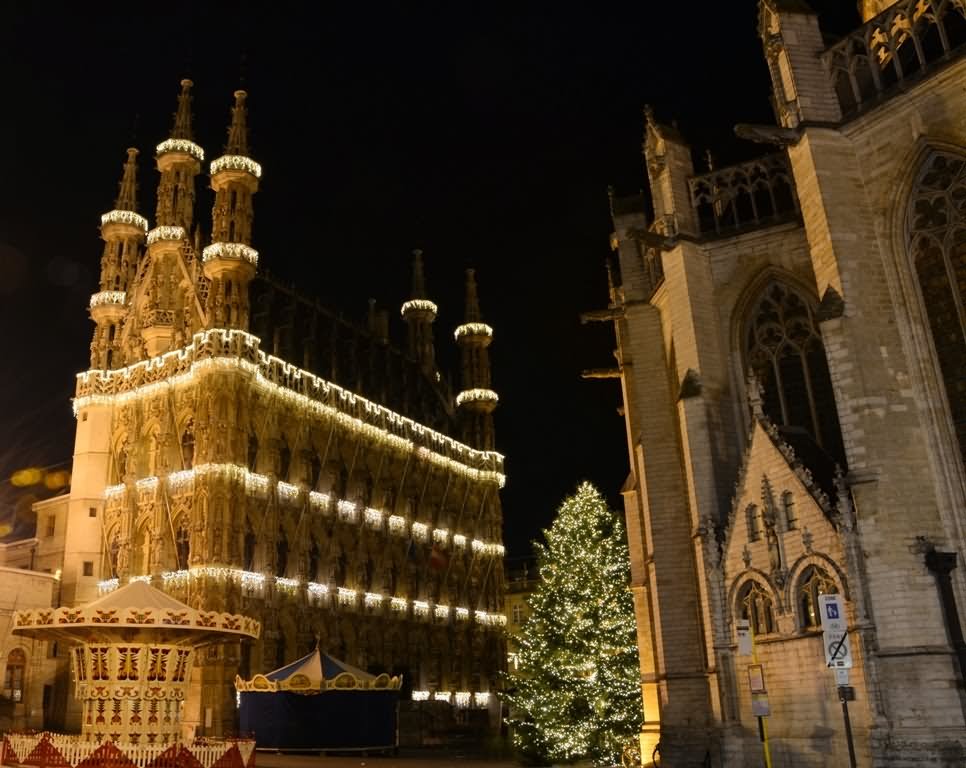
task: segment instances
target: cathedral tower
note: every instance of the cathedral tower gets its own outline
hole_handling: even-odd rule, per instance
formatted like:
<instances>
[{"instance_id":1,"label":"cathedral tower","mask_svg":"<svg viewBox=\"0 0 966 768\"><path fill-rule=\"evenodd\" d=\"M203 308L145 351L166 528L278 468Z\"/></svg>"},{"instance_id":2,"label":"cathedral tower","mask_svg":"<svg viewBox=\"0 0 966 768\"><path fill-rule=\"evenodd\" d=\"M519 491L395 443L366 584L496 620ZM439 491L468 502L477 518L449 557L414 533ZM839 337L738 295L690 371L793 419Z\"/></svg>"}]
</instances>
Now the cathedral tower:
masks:
<instances>
[{"instance_id":1,"label":"cathedral tower","mask_svg":"<svg viewBox=\"0 0 966 768\"><path fill-rule=\"evenodd\" d=\"M118 350L120 324L125 314L126 294L133 280L148 224L147 220L137 213L137 149L129 147L115 208L101 216L101 236L105 243L101 263L99 291L92 295L90 302L91 316L96 325L91 348L91 367L95 369L109 369L117 366L120 361Z\"/></svg>"},{"instance_id":2,"label":"cathedral tower","mask_svg":"<svg viewBox=\"0 0 966 768\"><path fill-rule=\"evenodd\" d=\"M417 360L424 373L432 379L437 374L433 333L433 326L437 313L437 305L426 298L426 292L421 249L415 249L413 253L412 289L410 299L402 305L401 314L408 327L408 350L410 355Z\"/></svg>"},{"instance_id":3,"label":"cathedral tower","mask_svg":"<svg viewBox=\"0 0 966 768\"><path fill-rule=\"evenodd\" d=\"M255 276L258 254L251 246L251 234L253 215L253 196L258 188L261 166L249 157L246 98L248 94L243 90L236 90L225 154L212 162L210 170L215 199L212 214L212 244L205 248L203 254L205 276L211 281L207 302L207 321L209 327L248 329L249 321L249 284Z\"/></svg>"},{"instance_id":4,"label":"cathedral tower","mask_svg":"<svg viewBox=\"0 0 966 768\"><path fill-rule=\"evenodd\" d=\"M466 274L466 303L464 324L457 327L454 334L461 351L461 379L463 388L456 398L456 404L460 412L462 421L462 439L470 445L483 450L494 450L493 412L498 402L498 395L491 388L491 372L488 348L492 340L493 329L481 321L474 269L467 269Z\"/></svg>"}]
</instances>

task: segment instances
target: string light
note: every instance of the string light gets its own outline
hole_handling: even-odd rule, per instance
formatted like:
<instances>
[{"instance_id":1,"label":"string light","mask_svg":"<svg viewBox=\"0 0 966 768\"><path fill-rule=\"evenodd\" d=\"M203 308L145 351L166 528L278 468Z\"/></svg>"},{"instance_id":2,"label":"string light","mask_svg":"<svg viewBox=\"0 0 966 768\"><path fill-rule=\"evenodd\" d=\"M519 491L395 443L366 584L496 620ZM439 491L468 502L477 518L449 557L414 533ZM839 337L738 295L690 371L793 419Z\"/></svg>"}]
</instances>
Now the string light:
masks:
<instances>
[{"instance_id":1,"label":"string light","mask_svg":"<svg viewBox=\"0 0 966 768\"><path fill-rule=\"evenodd\" d=\"M364 596L364 603L367 608L377 608L381 605L384 598L382 594L370 592L366 592Z\"/></svg>"},{"instance_id":2,"label":"string light","mask_svg":"<svg viewBox=\"0 0 966 768\"><path fill-rule=\"evenodd\" d=\"M429 605L427 601L415 600L412 602L413 614L420 617L425 617L429 615Z\"/></svg>"},{"instance_id":3,"label":"string light","mask_svg":"<svg viewBox=\"0 0 966 768\"><path fill-rule=\"evenodd\" d=\"M469 619L469 609L464 607L457 607L454 612L457 620L463 621Z\"/></svg>"},{"instance_id":4,"label":"string light","mask_svg":"<svg viewBox=\"0 0 966 768\"><path fill-rule=\"evenodd\" d=\"M433 539L436 543L445 544L448 538L449 534L448 530L444 529L437 529L439 528L433 530Z\"/></svg>"},{"instance_id":5,"label":"string light","mask_svg":"<svg viewBox=\"0 0 966 768\"><path fill-rule=\"evenodd\" d=\"M133 211L115 209L106 213L101 216L101 223L102 227L112 224L123 224L135 226L140 229L145 233L148 231L149 225L146 218Z\"/></svg>"},{"instance_id":6,"label":"string light","mask_svg":"<svg viewBox=\"0 0 966 768\"><path fill-rule=\"evenodd\" d=\"M295 591L300 585L300 581L296 578L276 577L276 585L284 589Z\"/></svg>"},{"instance_id":7,"label":"string light","mask_svg":"<svg viewBox=\"0 0 966 768\"><path fill-rule=\"evenodd\" d=\"M307 585L308 592L314 596L321 597L327 596L329 591L328 585L315 582L309 582Z\"/></svg>"},{"instance_id":8,"label":"string light","mask_svg":"<svg viewBox=\"0 0 966 768\"><path fill-rule=\"evenodd\" d=\"M159 482L159 478L156 476L150 476L136 480L136 487L139 491L152 490L156 488Z\"/></svg>"},{"instance_id":9,"label":"string light","mask_svg":"<svg viewBox=\"0 0 966 768\"><path fill-rule=\"evenodd\" d=\"M456 707L461 708L469 708L471 701L471 692L465 691L459 691L454 693L454 702Z\"/></svg>"},{"instance_id":10,"label":"string light","mask_svg":"<svg viewBox=\"0 0 966 768\"><path fill-rule=\"evenodd\" d=\"M330 499L327 494L316 491L310 491L309 496L310 504L314 507L320 508L329 506Z\"/></svg>"},{"instance_id":11,"label":"string light","mask_svg":"<svg viewBox=\"0 0 966 768\"><path fill-rule=\"evenodd\" d=\"M478 692L474 694L474 702L476 706L481 707L487 707L489 703L490 696L490 692Z\"/></svg>"},{"instance_id":12,"label":"string light","mask_svg":"<svg viewBox=\"0 0 966 768\"><path fill-rule=\"evenodd\" d=\"M449 703L452 695L451 692L443 691L436 691L433 695L433 699L437 701L443 701Z\"/></svg>"},{"instance_id":13,"label":"string light","mask_svg":"<svg viewBox=\"0 0 966 768\"><path fill-rule=\"evenodd\" d=\"M260 164L247 157L239 155L225 155L213 160L210 166L210 175L214 176L220 172L226 170L232 170L248 172L256 178L260 178L262 174L262 168Z\"/></svg>"},{"instance_id":14,"label":"string light","mask_svg":"<svg viewBox=\"0 0 966 768\"><path fill-rule=\"evenodd\" d=\"M430 692L427 690L412 690L412 701L424 701L429 700L430 696Z\"/></svg>"},{"instance_id":15,"label":"string light","mask_svg":"<svg viewBox=\"0 0 966 768\"><path fill-rule=\"evenodd\" d=\"M428 528L427 524L420 522L413 522L411 526L411 532L413 538L424 542L428 540Z\"/></svg>"},{"instance_id":16,"label":"string light","mask_svg":"<svg viewBox=\"0 0 966 768\"><path fill-rule=\"evenodd\" d=\"M478 539L473 539L471 543L471 548L474 553L480 554L486 551L487 548L486 543Z\"/></svg>"},{"instance_id":17,"label":"string light","mask_svg":"<svg viewBox=\"0 0 966 768\"><path fill-rule=\"evenodd\" d=\"M390 601L390 606L393 611L398 612L404 612L407 610L408 606L407 600L405 598L397 597L392 597Z\"/></svg>"},{"instance_id":18,"label":"string light","mask_svg":"<svg viewBox=\"0 0 966 768\"><path fill-rule=\"evenodd\" d=\"M106 305L124 305L126 298L126 293L123 291L102 291L92 295L88 306L93 309L99 306Z\"/></svg>"},{"instance_id":19,"label":"string light","mask_svg":"<svg viewBox=\"0 0 966 768\"><path fill-rule=\"evenodd\" d=\"M383 518L383 512L377 509L369 507L365 511L365 520L370 526L375 527L381 526Z\"/></svg>"},{"instance_id":20,"label":"string light","mask_svg":"<svg viewBox=\"0 0 966 768\"><path fill-rule=\"evenodd\" d=\"M402 304L401 309L401 314L404 318L409 311L417 311L430 313L435 317L438 312L438 307L434 302L424 299L411 299Z\"/></svg>"},{"instance_id":21,"label":"string light","mask_svg":"<svg viewBox=\"0 0 966 768\"><path fill-rule=\"evenodd\" d=\"M338 500L336 505L339 516L343 519L349 522L354 522L356 518L356 512L357 508L355 503L344 499Z\"/></svg>"},{"instance_id":22,"label":"string light","mask_svg":"<svg viewBox=\"0 0 966 768\"><path fill-rule=\"evenodd\" d=\"M156 227L148 232L147 237L147 245L149 246L161 241L182 241L185 237L185 230L179 226L169 226L165 225Z\"/></svg>"},{"instance_id":23,"label":"string light","mask_svg":"<svg viewBox=\"0 0 966 768\"><path fill-rule=\"evenodd\" d=\"M456 396L456 405L461 407L464 403L477 402L498 402L499 398L496 392L492 390L483 388L476 388L462 391Z\"/></svg>"},{"instance_id":24,"label":"string light","mask_svg":"<svg viewBox=\"0 0 966 768\"><path fill-rule=\"evenodd\" d=\"M204 151L200 146L189 140L181 138L169 138L156 146L156 154L159 155L176 152L189 154L201 163L204 159Z\"/></svg>"},{"instance_id":25,"label":"string light","mask_svg":"<svg viewBox=\"0 0 966 768\"><path fill-rule=\"evenodd\" d=\"M463 324L457 327L454 332L454 338L458 341L461 337L468 336L476 336L493 337L493 328L487 324L476 322Z\"/></svg>"},{"instance_id":26,"label":"string light","mask_svg":"<svg viewBox=\"0 0 966 768\"><path fill-rule=\"evenodd\" d=\"M344 587L337 587L337 595L340 605L354 605L356 600L357 594L356 590Z\"/></svg>"},{"instance_id":27,"label":"string light","mask_svg":"<svg viewBox=\"0 0 966 768\"><path fill-rule=\"evenodd\" d=\"M450 611L449 606L445 605L434 605L434 614L435 618L444 620L448 619Z\"/></svg>"},{"instance_id":28,"label":"string light","mask_svg":"<svg viewBox=\"0 0 966 768\"><path fill-rule=\"evenodd\" d=\"M276 486L279 497L287 501L292 502L298 499L300 491L299 486L282 481L278 481Z\"/></svg>"},{"instance_id":29,"label":"string light","mask_svg":"<svg viewBox=\"0 0 966 768\"><path fill-rule=\"evenodd\" d=\"M459 534L453 534L453 543L455 547L460 548L465 547L467 539L465 535Z\"/></svg>"},{"instance_id":30,"label":"string light","mask_svg":"<svg viewBox=\"0 0 966 768\"><path fill-rule=\"evenodd\" d=\"M255 266L258 264L258 251L248 245L241 243L232 243L218 242L205 247L202 252L202 261L207 262L216 259L228 259L243 260Z\"/></svg>"},{"instance_id":31,"label":"string light","mask_svg":"<svg viewBox=\"0 0 966 768\"><path fill-rule=\"evenodd\" d=\"M406 518L398 515L391 515L388 519L389 529L391 533L398 535L404 535L406 531Z\"/></svg>"},{"instance_id":32,"label":"string light","mask_svg":"<svg viewBox=\"0 0 966 768\"><path fill-rule=\"evenodd\" d=\"M167 388L193 381L203 372L239 369L254 376L254 385L310 413L332 418L341 426L374 442L380 442L404 453L415 452L419 458L481 482L493 482L502 488L506 480L502 472L503 458L498 452L476 450L370 401L261 351L259 338L240 330L212 329L198 333L187 347L116 370L91 370L78 374L74 413L92 405L109 405L152 396ZM432 450L426 445L415 445L415 441L426 442L433 446ZM360 416L344 412L346 408L354 409Z\"/></svg>"}]
</instances>

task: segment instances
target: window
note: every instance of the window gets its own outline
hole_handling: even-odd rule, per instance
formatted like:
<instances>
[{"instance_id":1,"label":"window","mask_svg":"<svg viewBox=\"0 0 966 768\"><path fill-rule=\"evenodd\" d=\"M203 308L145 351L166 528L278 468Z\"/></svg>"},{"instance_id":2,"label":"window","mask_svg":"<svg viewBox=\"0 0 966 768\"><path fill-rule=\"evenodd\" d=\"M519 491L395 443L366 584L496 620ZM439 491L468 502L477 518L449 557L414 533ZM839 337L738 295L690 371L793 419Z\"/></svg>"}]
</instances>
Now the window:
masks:
<instances>
[{"instance_id":1,"label":"window","mask_svg":"<svg viewBox=\"0 0 966 768\"><path fill-rule=\"evenodd\" d=\"M83 576L94 576L94 565L93 561L83 561Z\"/></svg>"},{"instance_id":2,"label":"window","mask_svg":"<svg viewBox=\"0 0 966 768\"><path fill-rule=\"evenodd\" d=\"M15 702L21 702L23 698L23 691L24 673L26 662L26 657L22 649L16 648L10 652L7 658L3 693L6 698Z\"/></svg>"},{"instance_id":3,"label":"window","mask_svg":"<svg viewBox=\"0 0 966 768\"><path fill-rule=\"evenodd\" d=\"M826 571L816 566L809 566L802 574L798 591L798 599L800 614L801 628L817 628L821 626L821 620L818 597L822 594L837 594L837 589L834 582Z\"/></svg>"},{"instance_id":4,"label":"window","mask_svg":"<svg viewBox=\"0 0 966 768\"><path fill-rule=\"evenodd\" d=\"M526 618L526 614L523 604L517 603L512 606L512 622L516 624L522 624Z\"/></svg>"},{"instance_id":5,"label":"window","mask_svg":"<svg viewBox=\"0 0 966 768\"><path fill-rule=\"evenodd\" d=\"M786 530L795 530L797 526L797 513L794 501L794 495L790 492L786 491L782 496L782 506L784 515Z\"/></svg>"},{"instance_id":6,"label":"window","mask_svg":"<svg viewBox=\"0 0 966 768\"><path fill-rule=\"evenodd\" d=\"M771 282L754 305L746 333L747 366L753 371L762 389L764 412L776 426L804 429L819 446L835 460L844 465L844 452L830 376L822 340L816 325L810 302L782 283Z\"/></svg>"},{"instance_id":7,"label":"window","mask_svg":"<svg viewBox=\"0 0 966 768\"><path fill-rule=\"evenodd\" d=\"M775 632L775 618L772 598L762 585L755 581L749 581L740 590L738 600L738 609L739 617L749 621L749 625L756 636Z\"/></svg>"},{"instance_id":8,"label":"window","mask_svg":"<svg viewBox=\"0 0 966 768\"><path fill-rule=\"evenodd\" d=\"M97 508L95 507L89 507L89 517L92 518L96 518L97 516Z\"/></svg>"},{"instance_id":9,"label":"window","mask_svg":"<svg viewBox=\"0 0 966 768\"><path fill-rule=\"evenodd\" d=\"M46 524L46 537L52 537L55 535L56 525L56 516L52 514L47 517Z\"/></svg>"},{"instance_id":10,"label":"window","mask_svg":"<svg viewBox=\"0 0 966 768\"><path fill-rule=\"evenodd\" d=\"M753 503L746 508L746 518L748 537L749 542L759 541L760 537L760 532L759 517L757 508Z\"/></svg>"},{"instance_id":11,"label":"window","mask_svg":"<svg viewBox=\"0 0 966 768\"><path fill-rule=\"evenodd\" d=\"M288 561L288 555L289 547L286 534L280 526L278 531L278 535L276 543L276 575L282 577L286 576Z\"/></svg>"},{"instance_id":12,"label":"window","mask_svg":"<svg viewBox=\"0 0 966 768\"><path fill-rule=\"evenodd\" d=\"M189 420L182 434L181 441L181 446L182 460L184 469L191 469L193 466L195 447L193 420Z\"/></svg>"},{"instance_id":13,"label":"window","mask_svg":"<svg viewBox=\"0 0 966 768\"><path fill-rule=\"evenodd\" d=\"M914 272L918 281L946 394L962 457L966 460L966 209L962 206L966 192L966 158L944 153L935 153L924 165L914 186L907 214L910 253Z\"/></svg>"}]
</instances>

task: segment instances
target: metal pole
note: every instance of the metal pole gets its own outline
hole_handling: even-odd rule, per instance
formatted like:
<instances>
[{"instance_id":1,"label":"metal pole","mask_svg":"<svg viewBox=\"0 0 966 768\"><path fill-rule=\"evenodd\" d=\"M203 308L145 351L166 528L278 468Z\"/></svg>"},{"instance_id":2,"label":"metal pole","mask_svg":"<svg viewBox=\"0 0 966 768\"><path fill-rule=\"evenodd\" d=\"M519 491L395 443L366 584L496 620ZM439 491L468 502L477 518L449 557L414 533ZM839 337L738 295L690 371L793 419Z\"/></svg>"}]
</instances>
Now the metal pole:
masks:
<instances>
[{"instance_id":1,"label":"metal pole","mask_svg":"<svg viewBox=\"0 0 966 768\"><path fill-rule=\"evenodd\" d=\"M766 717L758 715L758 720L760 740L762 744L765 766L765 768L772 768L771 758L767 732ZM749 631L751 639L752 651L752 662L758 664L757 649L755 640L756 636L753 624L753 618L749 622Z\"/></svg>"},{"instance_id":2,"label":"metal pole","mask_svg":"<svg viewBox=\"0 0 966 768\"><path fill-rule=\"evenodd\" d=\"M850 718L848 708L848 698L841 685L839 688L839 695L842 706L845 730L849 754L850 768L856 768L856 762Z\"/></svg>"}]
</instances>

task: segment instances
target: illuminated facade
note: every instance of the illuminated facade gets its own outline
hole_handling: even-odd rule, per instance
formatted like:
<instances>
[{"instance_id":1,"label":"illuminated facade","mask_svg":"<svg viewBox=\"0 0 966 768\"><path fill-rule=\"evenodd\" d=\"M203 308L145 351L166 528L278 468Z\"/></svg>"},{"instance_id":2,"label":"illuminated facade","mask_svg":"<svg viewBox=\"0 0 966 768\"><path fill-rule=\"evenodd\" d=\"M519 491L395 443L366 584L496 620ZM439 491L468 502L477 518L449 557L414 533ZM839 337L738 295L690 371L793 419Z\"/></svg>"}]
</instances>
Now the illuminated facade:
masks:
<instances>
[{"instance_id":1,"label":"illuminated facade","mask_svg":"<svg viewBox=\"0 0 966 768\"><path fill-rule=\"evenodd\" d=\"M859 766L966 765L964 689L966 594L966 310L966 3L926 0L861 2L864 24L838 42L826 43L815 15L803 0L761 0L759 28L773 85L777 126L738 126L738 135L771 145L771 154L741 165L696 172L690 148L677 129L646 115L645 157L654 211L648 216L641 199L614 198L610 307L587 318L615 321L619 369L592 374L621 379L631 467L624 494L638 624L645 723L640 743L647 761L659 746L662 764L762 765L762 749L748 681L751 656L740 653L738 621L750 622L771 708L767 726L773 764L793 766L849 765L837 680L827 666L818 609L820 595L836 592L844 599L853 659L851 720Z\"/></svg>"},{"instance_id":2,"label":"illuminated facade","mask_svg":"<svg viewBox=\"0 0 966 768\"><path fill-rule=\"evenodd\" d=\"M137 150L129 149L115 209L102 216L101 282L89 305L94 328L89 370L78 375L74 404L77 426L71 494L49 513L63 518L62 535L38 552L41 566L63 561L63 599L76 606L133 579L146 579L197 609L246 613L262 622L262 637L252 645L231 644L200 654L184 719L205 734L223 734L235 724L233 678L270 670L306 654L316 643L341 660L370 671L403 675L407 689L460 707L492 710L498 671L503 668L502 456L493 450L494 392L490 394L489 327L481 324L474 274L467 274L466 323L455 335L463 356L462 398L451 392L436 366L433 331L437 307L426 296L420 253L415 254L412 294L402 307L410 347L401 353L388 342L388 315L370 308L367 326L356 326L257 271L269 260L252 246L253 201L263 171L248 149L246 93L236 91L225 153L207 166L214 195L209 239L195 222L196 182L206 156L191 134L191 81L183 81L171 137L155 149L160 178L154 222L137 212Z\"/></svg>"}]
</instances>

